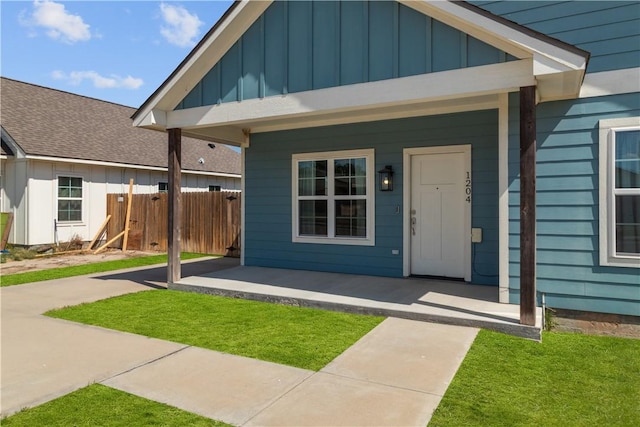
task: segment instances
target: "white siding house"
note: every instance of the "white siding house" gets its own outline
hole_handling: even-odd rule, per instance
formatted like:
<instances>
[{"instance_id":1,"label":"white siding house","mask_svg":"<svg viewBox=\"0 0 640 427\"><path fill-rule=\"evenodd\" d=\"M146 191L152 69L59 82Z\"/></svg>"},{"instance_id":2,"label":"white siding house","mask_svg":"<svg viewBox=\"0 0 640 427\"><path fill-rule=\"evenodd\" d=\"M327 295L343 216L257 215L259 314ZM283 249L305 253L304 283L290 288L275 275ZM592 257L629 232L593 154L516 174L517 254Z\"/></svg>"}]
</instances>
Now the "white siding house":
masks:
<instances>
[{"instance_id":1,"label":"white siding house","mask_svg":"<svg viewBox=\"0 0 640 427\"><path fill-rule=\"evenodd\" d=\"M28 246L67 241L77 235L83 240L91 240L106 218L106 193L127 193L130 179L134 180L133 194L140 194L166 191L167 180L166 156L166 136L161 133L134 128L130 120L133 109L85 97L2 78L2 151L0 155L0 211L14 213L14 222L8 243ZM189 150L184 151L182 191L240 191L240 154L222 144L193 140ZM104 125L102 113L111 117L109 126ZM87 123L85 118L96 117L95 123Z\"/></svg>"}]
</instances>

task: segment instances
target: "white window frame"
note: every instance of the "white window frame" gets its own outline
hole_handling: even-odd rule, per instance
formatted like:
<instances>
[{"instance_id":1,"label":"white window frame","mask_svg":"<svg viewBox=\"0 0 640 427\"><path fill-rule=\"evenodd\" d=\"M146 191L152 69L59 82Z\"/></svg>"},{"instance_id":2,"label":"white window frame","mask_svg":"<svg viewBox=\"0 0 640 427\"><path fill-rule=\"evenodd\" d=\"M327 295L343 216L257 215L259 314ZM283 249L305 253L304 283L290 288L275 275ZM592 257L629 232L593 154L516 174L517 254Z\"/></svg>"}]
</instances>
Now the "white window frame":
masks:
<instances>
[{"instance_id":1,"label":"white window frame","mask_svg":"<svg viewBox=\"0 0 640 427\"><path fill-rule=\"evenodd\" d=\"M158 193L168 193L168 190L169 186L168 182L163 181L159 181L158 184ZM166 190L165 188L164 190L160 188L161 186L162 185L166 186Z\"/></svg>"},{"instance_id":2,"label":"white window frame","mask_svg":"<svg viewBox=\"0 0 640 427\"><path fill-rule=\"evenodd\" d=\"M84 223L86 202L85 197L86 193L86 189L84 177L80 175L68 173L63 173L56 175L55 188L55 208L56 222L60 225L71 225L82 224ZM81 203L81 220L61 220L59 217L59 200L79 200ZM72 197L59 197L59 185L60 178L80 178L82 185L82 195L80 198Z\"/></svg>"},{"instance_id":3,"label":"white window frame","mask_svg":"<svg viewBox=\"0 0 640 427\"><path fill-rule=\"evenodd\" d=\"M375 246L375 185L376 181L375 170L375 149L361 149L359 150L351 150L293 154L292 159L292 242L299 243L331 244L346 245ZM299 236L299 222L298 209L299 205L298 186L298 163L302 161L321 161L325 160L330 163L337 159L350 159L353 158L366 158L366 195L365 199L367 204L366 212L367 218L366 237L335 237L335 204L336 198L334 192L334 167L328 167L327 175L327 196L325 196L328 202L327 210L328 214L327 236Z\"/></svg>"},{"instance_id":4,"label":"white window frame","mask_svg":"<svg viewBox=\"0 0 640 427\"><path fill-rule=\"evenodd\" d=\"M640 255L617 254L616 249L615 216L615 195L640 194L640 189L615 189L615 132L635 130L640 130L640 116L631 118L623 118L600 120L599 125L599 241L600 265L605 266L630 267L640 268Z\"/></svg>"}]
</instances>

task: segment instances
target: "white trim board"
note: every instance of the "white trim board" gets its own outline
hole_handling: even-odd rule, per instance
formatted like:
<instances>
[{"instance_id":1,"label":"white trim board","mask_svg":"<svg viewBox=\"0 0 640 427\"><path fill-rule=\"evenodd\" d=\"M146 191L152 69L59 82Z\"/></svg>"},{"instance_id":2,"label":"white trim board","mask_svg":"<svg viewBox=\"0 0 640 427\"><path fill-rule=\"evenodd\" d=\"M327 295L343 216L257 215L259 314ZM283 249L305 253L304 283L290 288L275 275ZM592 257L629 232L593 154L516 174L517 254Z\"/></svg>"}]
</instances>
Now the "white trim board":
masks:
<instances>
[{"instance_id":1,"label":"white trim board","mask_svg":"<svg viewBox=\"0 0 640 427\"><path fill-rule=\"evenodd\" d=\"M149 166L135 165L120 163L116 163L99 161L54 157L44 156L27 155L24 158L28 160L34 160L65 163L92 165L110 167L115 167L131 169L145 170L162 171L166 172L168 168ZM187 170L182 170L181 173L186 174L212 176L234 178L240 178L242 175L236 174Z\"/></svg>"},{"instance_id":2,"label":"white trim board","mask_svg":"<svg viewBox=\"0 0 640 427\"><path fill-rule=\"evenodd\" d=\"M498 258L499 270L499 303L509 303L509 188L508 166L509 126L509 107L508 94L501 94L500 98L498 114L498 197Z\"/></svg>"},{"instance_id":3,"label":"white trim board","mask_svg":"<svg viewBox=\"0 0 640 427\"><path fill-rule=\"evenodd\" d=\"M614 190L615 174L612 166L614 162L614 135L615 131L634 130L640 130L640 117L627 117L599 120L599 231L599 265L604 266L629 267L640 268L640 257L632 255L619 255L615 253L614 239L608 236L615 236L615 219L614 215L615 197ZM637 189L615 190L621 193L629 190L629 195L637 195Z\"/></svg>"},{"instance_id":4,"label":"white trim board","mask_svg":"<svg viewBox=\"0 0 640 427\"><path fill-rule=\"evenodd\" d=\"M461 6L452 1L398 0L403 4L433 18L438 20L518 58L534 58L534 75L551 74L566 71L584 70L586 66L586 57L546 41L490 18L470 9Z\"/></svg>"},{"instance_id":5,"label":"white trim board","mask_svg":"<svg viewBox=\"0 0 640 427\"><path fill-rule=\"evenodd\" d=\"M377 110L383 108L414 107L428 102L454 100L518 91L520 87L535 85L536 81L531 72L532 64L530 59L413 76L408 77L336 87L231 103L173 111L166 113L166 123L155 122L153 126L162 126L169 128L196 129L200 127L233 125L252 127L251 132L256 133L253 127L268 126L270 121L277 120L311 119L315 116L332 114L338 116L366 111L370 114L381 114Z\"/></svg>"},{"instance_id":6,"label":"white trim board","mask_svg":"<svg viewBox=\"0 0 640 427\"><path fill-rule=\"evenodd\" d=\"M594 73L586 74L580 93L579 97L584 98L604 96L640 92L640 67Z\"/></svg>"}]
</instances>

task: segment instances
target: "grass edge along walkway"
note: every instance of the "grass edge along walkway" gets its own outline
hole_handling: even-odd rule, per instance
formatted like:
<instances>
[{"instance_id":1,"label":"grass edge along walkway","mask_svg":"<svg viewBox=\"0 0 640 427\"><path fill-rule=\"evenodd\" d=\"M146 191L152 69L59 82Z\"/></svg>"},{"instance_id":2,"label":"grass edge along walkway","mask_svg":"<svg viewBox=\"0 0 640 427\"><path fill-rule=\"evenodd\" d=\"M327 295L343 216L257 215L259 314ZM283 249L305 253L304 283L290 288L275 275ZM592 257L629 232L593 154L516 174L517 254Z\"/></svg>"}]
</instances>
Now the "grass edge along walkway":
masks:
<instances>
[{"instance_id":1,"label":"grass edge along walkway","mask_svg":"<svg viewBox=\"0 0 640 427\"><path fill-rule=\"evenodd\" d=\"M325 366L385 319L379 317L284 305L194 293L161 289L122 295L94 302L49 311L44 315L63 319L227 353L300 368L317 371Z\"/></svg>"},{"instance_id":2,"label":"grass edge along walkway","mask_svg":"<svg viewBox=\"0 0 640 427\"><path fill-rule=\"evenodd\" d=\"M624 426L637 425L640 415L640 341L636 339L554 332L544 332L540 343L481 329L433 416L428 427L445 426Z\"/></svg>"},{"instance_id":3,"label":"grass edge along walkway","mask_svg":"<svg viewBox=\"0 0 640 427\"><path fill-rule=\"evenodd\" d=\"M169 427L193 426L198 427L231 427L230 425L217 421L168 405L150 400L99 384L93 384L35 407L23 410L1 420L2 426L13 427L47 426L52 427L82 426L87 427L98 426L138 426L159 425Z\"/></svg>"},{"instance_id":4,"label":"grass edge along walkway","mask_svg":"<svg viewBox=\"0 0 640 427\"><path fill-rule=\"evenodd\" d=\"M50 280L117 270L136 267L148 266L167 263L167 254L156 255L128 258L124 259L90 263L65 267L61 267L0 276L0 287ZM204 257L220 257L215 255L182 252L181 255L181 260L186 260Z\"/></svg>"}]
</instances>

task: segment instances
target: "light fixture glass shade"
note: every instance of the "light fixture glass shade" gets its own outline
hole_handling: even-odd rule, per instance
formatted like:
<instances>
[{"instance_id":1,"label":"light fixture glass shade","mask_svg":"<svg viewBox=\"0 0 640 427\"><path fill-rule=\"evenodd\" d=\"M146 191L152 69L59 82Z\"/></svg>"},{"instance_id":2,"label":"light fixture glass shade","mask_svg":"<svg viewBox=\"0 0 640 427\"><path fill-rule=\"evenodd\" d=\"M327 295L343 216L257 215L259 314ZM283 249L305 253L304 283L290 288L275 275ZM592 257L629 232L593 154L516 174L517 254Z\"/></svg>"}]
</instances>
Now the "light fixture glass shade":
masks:
<instances>
[{"instance_id":1,"label":"light fixture glass shade","mask_svg":"<svg viewBox=\"0 0 640 427\"><path fill-rule=\"evenodd\" d=\"M379 187L380 191L393 191L393 173L392 166L388 165L385 168L378 171L379 175Z\"/></svg>"}]
</instances>

